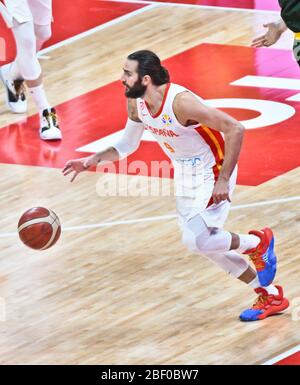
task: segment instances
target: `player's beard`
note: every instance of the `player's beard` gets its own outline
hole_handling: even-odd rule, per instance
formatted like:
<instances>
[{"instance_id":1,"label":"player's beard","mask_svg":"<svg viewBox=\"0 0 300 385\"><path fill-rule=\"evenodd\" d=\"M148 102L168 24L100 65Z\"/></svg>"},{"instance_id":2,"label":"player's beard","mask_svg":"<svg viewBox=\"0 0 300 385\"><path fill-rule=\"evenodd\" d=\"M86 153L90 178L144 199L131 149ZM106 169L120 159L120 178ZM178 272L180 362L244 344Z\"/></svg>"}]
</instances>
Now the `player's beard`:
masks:
<instances>
[{"instance_id":1,"label":"player's beard","mask_svg":"<svg viewBox=\"0 0 300 385\"><path fill-rule=\"evenodd\" d=\"M129 86L124 84L127 88L125 91L125 95L128 99L129 98L135 99L140 98L145 94L147 86L143 85L141 79L138 79L131 88Z\"/></svg>"}]
</instances>

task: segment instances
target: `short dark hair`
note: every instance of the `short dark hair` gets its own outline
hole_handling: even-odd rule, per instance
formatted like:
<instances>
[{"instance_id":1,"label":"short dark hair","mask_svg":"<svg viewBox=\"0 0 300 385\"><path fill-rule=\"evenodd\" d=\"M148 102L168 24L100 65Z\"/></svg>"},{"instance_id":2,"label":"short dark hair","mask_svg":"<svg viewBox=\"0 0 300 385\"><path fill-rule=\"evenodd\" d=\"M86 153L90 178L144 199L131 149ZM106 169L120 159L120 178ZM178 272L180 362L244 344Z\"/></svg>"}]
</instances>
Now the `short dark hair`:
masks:
<instances>
[{"instance_id":1,"label":"short dark hair","mask_svg":"<svg viewBox=\"0 0 300 385\"><path fill-rule=\"evenodd\" d=\"M161 62L158 56L154 52L147 50L139 50L129 55L126 59L132 60L136 60L138 63L138 67L137 71L140 78L145 77L143 76L148 75L151 77L153 84L157 86L165 84L170 82L170 78L169 73L167 69L161 65Z\"/></svg>"}]
</instances>

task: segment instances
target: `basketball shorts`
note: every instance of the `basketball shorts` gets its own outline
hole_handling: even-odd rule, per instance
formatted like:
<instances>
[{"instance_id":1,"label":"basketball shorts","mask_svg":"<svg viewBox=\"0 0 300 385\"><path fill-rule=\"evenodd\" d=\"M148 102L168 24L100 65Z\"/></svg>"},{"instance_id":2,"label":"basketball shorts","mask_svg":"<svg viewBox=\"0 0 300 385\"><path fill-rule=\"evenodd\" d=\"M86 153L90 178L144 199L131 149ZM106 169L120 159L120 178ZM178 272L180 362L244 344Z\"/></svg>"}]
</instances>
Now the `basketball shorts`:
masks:
<instances>
[{"instance_id":1,"label":"basketball shorts","mask_svg":"<svg viewBox=\"0 0 300 385\"><path fill-rule=\"evenodd\" d=\"M0 10L3 17L8 27L11 28L13 25L13 19L15 19L18 23L22 23L32 21L37 25L47 25L51 24L52 18L52 0L3 0L4 6L0 1Z\"/></svg>"},{"instance_id":2,"label":"basketball shorts","mask_svg":"<svg viewBox=\"0 0 300 385\"><path fill-rule=\"evenodd\" d=\"M200 214L208 227L223 228L229 213L230 205L229 201L223 201L218 204L210 203L215 183L215 177L213 169L204 167L199 158L195 157L194 158L181 160L173 160L174 170L174 180L177 212L179 220L179 225L182 226L193 217ZM237 172L237 166L231 175L229 183L229 195L232 196L236 184Z\"/></svg>"}]
</instances>

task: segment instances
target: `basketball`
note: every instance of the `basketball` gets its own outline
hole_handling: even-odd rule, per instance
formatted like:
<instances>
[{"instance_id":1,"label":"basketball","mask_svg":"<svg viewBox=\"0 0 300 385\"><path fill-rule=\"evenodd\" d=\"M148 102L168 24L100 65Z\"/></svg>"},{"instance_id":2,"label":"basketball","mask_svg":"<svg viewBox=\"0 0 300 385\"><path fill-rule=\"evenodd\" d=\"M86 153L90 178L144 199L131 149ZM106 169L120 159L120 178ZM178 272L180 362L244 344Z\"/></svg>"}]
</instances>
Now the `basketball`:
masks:
<instances>
[{"instance_id":1,"label":"basketball","mask_svg":"<svg viewBox=\"0 0 300 385\"><path fill-rule=\"evenodd\" d=\"M19 220L18 225L18 230L19 236L22 242L27 246L33 249L40 250L44 250L49 248L55 244L59 238L61 233L61 227L60 222L58 217L52 210L42 207L35 207L28 210L23 214Z\"/></svg>"}]
</instances>

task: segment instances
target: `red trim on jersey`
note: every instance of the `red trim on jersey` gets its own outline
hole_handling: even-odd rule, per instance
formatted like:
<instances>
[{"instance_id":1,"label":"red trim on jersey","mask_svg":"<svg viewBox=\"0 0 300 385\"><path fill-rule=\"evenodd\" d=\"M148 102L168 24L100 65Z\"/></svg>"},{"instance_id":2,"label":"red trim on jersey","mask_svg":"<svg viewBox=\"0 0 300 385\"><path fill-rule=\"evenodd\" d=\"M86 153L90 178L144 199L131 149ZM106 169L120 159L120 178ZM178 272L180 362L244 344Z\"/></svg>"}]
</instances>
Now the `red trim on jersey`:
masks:
<instances>
[{"instance_id":1,"label":"red trim on jersey","mask_svg":"<svg viewBox=\"0 0 300 385\"><path fill-rule=\"evenodd\" d=\"M213 167L212 169L214 174L215 182L218 180L219 175L224 158L224 151L225 147L224 140L220 132L207 127L205 127L206 130L201 126L196 128L195 129L204 140L209 146L214 156L216 163ZM212 138L213 136L217 142L219 147L222 151L222 156L219 152L216 144ZM211 197L208 203L207 207L211 206L214 202L213 203L213 198Z\"/></svg>"},{"instance_id":2,"label":"red trim on jersey","mask_svg":"<svg viewBox=\"0 0 300 385\"><path fill-rule=\"evenodd\" d=\"M160 107L157 113L153 115L154 114L152 114L147 102L145 100L145 103L150 115L154 118L157 118L161 113L163 109L165 102L167 98L168 93L171 83L168 83L165 91L161 106Z\"/></svg>"},{"instance_id":3,"label":"red trim on jersey","mask_svg":"<svg viewBox=\"0 0 300 385\"><path fill-rule=\"evenodd\" d=\"M225 149L225 143L223 137L219 131L212 129L210 129L210 130L216 138L220 146L223 153L223 157L224 157ZM223 161L223 158L222 159Z\"/></svg>"},{"instance_id":4,"label":"red trim on jersey","mask_svg":"<svg viewBox=\"0 0 300 385\"><path fill-rule=\"evenodd\" d=\"M205 127L206 131L204 129L201 125L200 127L196 127L195 129L202 137L209 146L211 150L214 155L216 161L216 165L217 165L221 166L223 162L224 158L224 148L225 150L224 140L222 136L219 132L208 127ZM221 154L220 155L217 147L212 138L213 135L214 137L223 153ZM210 135L206 132L209 131Z\"/></svg>"},{"instance_id":5,"label":"red trim on jersey","mask_svg":"<svg viewBox=\"0 0 300 385\"><path fill-rule=\"evenodd\" d=\"M202 137L209 146L211 150L212 151L216 161L216 165L220 165L221 166L223 162L224 156L225 147L224 140L221 134L217 131L207 127L205 127L206 131L202 126L200 126L194 129L202 136ZM222 155L220 154L216 145L212 139L212 135L214 137L218 144L222 152ZM209 135L207 131L209 131L210 135Z\"/></svg>"}]
</instances>

